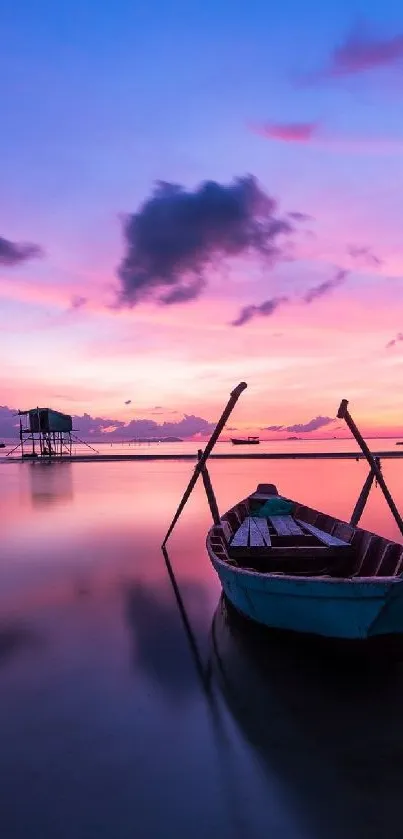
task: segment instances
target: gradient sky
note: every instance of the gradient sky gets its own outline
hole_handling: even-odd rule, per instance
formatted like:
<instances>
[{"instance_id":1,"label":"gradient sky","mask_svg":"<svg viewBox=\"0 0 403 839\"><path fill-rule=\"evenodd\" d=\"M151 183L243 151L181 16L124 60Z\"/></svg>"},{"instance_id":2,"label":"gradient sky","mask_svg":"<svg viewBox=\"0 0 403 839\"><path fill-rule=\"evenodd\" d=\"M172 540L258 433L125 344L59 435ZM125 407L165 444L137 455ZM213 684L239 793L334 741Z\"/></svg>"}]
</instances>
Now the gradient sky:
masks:
<instances>
[{"instance_id":1,"label":"gradient sky","mask_svg":"<svg viewBox=\"0 0 403 839\"><path fill-rule=\"evenodd\" d=\"M288 0L276 5L261 1L156 2L61 0L22 1L3 7L0 71L2 82L0 236L14 247L13 258L0 260L0 404L15 408L43 404L74 414L86 413L125 421L156 416L169 421L187 412L214 421L233 386L244 378L249 386L237 409L236 427L253 430L277 424L305 423L318 415L334 417L341 397L349 398L352 411L366 432L401 433L403 422L403 237L403 7L397 1L335 2ZM261 189L278 202L278 216L295 211L310 217L296 221L288 245L271 267L245 255L208 270L204 291L194 300L164 306L153 297L117 309L118 267L125 255L122 219L149 198L158 179L194 190L206 179L225 185L247 174L255 175ZM253 315L241 326L231 325L243 308L253 306ZM266 315L258 307L281 296L288 300ZM44 251L23 256L16 248L30 242Z\"/></svg>"}]
</instances>

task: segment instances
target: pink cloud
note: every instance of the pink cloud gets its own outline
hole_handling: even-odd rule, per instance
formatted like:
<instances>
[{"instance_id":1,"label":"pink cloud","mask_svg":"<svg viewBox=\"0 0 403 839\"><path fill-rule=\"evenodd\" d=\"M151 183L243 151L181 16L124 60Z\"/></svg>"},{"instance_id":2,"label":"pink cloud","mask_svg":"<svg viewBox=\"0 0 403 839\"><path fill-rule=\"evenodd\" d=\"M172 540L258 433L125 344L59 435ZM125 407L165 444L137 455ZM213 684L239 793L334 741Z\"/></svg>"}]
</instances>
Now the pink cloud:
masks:
<instances>
[{"instance_id":1,"label":"pink cloud","mask_svg":"<svg viewBox=\"0 0 403 839\"><path fill-rule=\"evenodd\" d=\"M305 143L310 142L318 133L318 123L270 123L252 126L252 130L256 133L268 138L278 140L285 142L300 143Z\"/></svg>"},{"instance_id":2,"label":"pink cloud","mask_svg":"<svg viewBox=\"0 0 403 839\"><path fill-rule=\"evenodd\" d=\"M401 342L403 342L403 333L399 332L396 336L396 337L391 340L386 344L386 348L388 349L393 347L397 344Z\"/></svg>"},{"instance_id":3,"label":"pink cloud","mask_svg":"<svg viewBox=\"0 0 403 839\"><path fill-rule=\"evenodd\" d=\"M325 77L336 77L357 74L376 68L395 64L403 59L403 35L396 35L389 38L372 38L357 32L348 36L345 42L334 50L328 67L321 75Z\"/></svg>"},{"instance_id":4,"label":"pink cloud","mask_svg":"<svg viewBox=\"0 0 403 839\"><path fill-rule=\"evenodd\" d=\"M380 137L357 137L332 133L321 127L319 123L268 123L254 124L249 127L254 133L268 140L314 146L318 149L331 152L352 154L357 153L364 153L385 155L394 154L403 154L403 141L399 139Z\"/></svg>"}]
</instances>

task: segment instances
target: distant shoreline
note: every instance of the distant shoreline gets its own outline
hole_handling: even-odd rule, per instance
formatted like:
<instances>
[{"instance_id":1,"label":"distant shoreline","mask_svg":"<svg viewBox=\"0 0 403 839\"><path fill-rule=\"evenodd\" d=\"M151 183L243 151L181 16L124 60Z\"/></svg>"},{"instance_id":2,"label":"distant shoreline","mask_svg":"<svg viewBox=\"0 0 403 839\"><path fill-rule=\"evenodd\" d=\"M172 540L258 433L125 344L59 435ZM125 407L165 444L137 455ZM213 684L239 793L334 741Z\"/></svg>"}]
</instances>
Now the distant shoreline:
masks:
<instances>
[{"instance_id":1,"label":"distant shoreline","mask_svg":"<svg viewBox=\"0 0 403 839\"><path fill-rule=\"evenodd\" d=\"M126 454L121 454L113 454L73 455L60 458L52 458L49 462L48 458L42 458L0 457L0 463L46 463L51 462L55 463L104 462L131 461L176 461L193 462L197 461L197 453L160 454L156 453ZM209 455L211 460L325 460L364 460L365 456L359 451L354 452L298 452L290 453L286 452L262 453L217 453ZM403 459L403 451L388 451L372 451L373 456L385 459Z\"/></svg>"}]
</instances>

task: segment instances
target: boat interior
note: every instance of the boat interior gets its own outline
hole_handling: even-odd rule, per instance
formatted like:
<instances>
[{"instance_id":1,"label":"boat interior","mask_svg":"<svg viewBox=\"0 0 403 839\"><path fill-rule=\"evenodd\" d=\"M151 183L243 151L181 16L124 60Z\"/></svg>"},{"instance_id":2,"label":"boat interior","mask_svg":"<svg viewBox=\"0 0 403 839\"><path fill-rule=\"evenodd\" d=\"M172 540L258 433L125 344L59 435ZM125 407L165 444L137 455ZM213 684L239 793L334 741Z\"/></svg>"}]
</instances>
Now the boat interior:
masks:
<instances>
[{"instance_id":1,"label":"boat interior","mask_svg":"<svg viewBox=\"0 0 403 839\"><path fill-rule=\"evenodd\" d=\"M396 543L281 496L273 484L259 484L255 492L237 504L222 517L220 525L213 526L209 535L209 545L215 556L233 566L262 573L349 578L386 578L395 577L403 573L403 545Z\"/></svg>"}]
</instances>

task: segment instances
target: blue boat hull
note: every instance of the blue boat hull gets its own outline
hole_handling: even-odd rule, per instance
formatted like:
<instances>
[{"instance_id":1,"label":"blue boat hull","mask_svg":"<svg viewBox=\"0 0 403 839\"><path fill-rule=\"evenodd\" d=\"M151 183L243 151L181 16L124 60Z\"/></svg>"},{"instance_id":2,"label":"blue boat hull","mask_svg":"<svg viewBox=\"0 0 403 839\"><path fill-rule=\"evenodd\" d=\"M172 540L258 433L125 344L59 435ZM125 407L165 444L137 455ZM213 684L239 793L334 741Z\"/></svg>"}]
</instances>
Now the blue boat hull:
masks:
<instances>
[{"instance_id":1,"label":"blue boat hull","mask_svg":"<svg viewBox=\"0 0 403 839\"><path fill-rule=\"evenodd\" d=\"M225 594L232 605L245 616L267 627L332 638L358 640L389 635L403 636L403 578L363 578L343 579L316 577L296 577L277 574L261 574L230 565L209 551L212 563L219 577Z\"/></svg>"}]
</instances>

